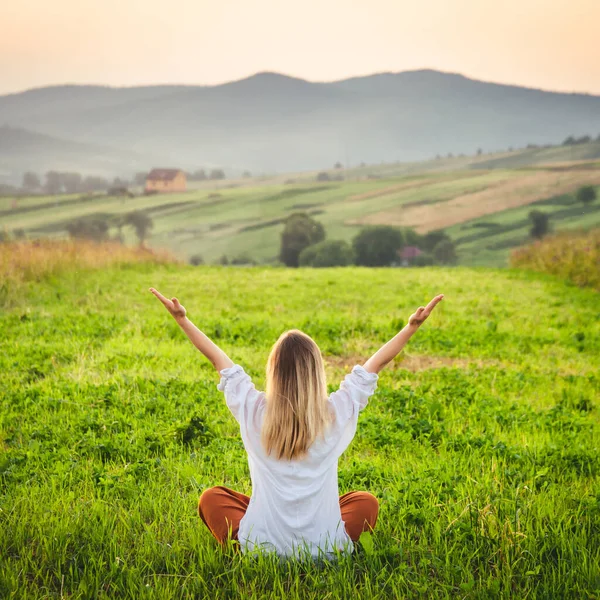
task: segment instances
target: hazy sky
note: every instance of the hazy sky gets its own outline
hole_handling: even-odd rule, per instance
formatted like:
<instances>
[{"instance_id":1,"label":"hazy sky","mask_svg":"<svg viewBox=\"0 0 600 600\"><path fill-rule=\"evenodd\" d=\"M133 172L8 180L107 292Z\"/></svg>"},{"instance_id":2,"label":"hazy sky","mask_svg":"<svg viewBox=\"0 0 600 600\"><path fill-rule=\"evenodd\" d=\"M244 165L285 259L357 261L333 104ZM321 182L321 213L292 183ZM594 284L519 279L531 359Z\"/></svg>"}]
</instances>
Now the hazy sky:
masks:
<instances>
[{"instance_id":1,"label":"hazy sky","mask_svg":"<svg viewBox=\"0 0 600 600\"><path fill-rule=\"evenodd\" d=\"M375 72L430 68L461 73L475 78L564 91L579 91L600 94L600 0L149 0L0 0L0 94L51 84L74 83L96 83L126 86L165 83L212 84L241 78L259 71L276 71L313 80L326 81Z\"/></svg>"}]
</instances>

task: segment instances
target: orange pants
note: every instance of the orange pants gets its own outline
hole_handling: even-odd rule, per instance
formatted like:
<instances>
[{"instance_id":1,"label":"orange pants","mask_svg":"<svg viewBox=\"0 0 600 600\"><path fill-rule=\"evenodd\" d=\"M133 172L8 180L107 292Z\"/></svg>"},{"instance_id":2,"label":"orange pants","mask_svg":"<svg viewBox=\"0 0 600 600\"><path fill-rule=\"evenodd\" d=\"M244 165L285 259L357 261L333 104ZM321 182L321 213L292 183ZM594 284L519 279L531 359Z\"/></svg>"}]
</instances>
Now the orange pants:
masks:
<instances>
[{"instance_id":1,"label":"orange pants","mask_svg":"<svg viewBox=\"0 0 600 600\"><path fill-rule=\"evenodd\" d=\"M222 486L217 486L205 490L200 497L198 507L199 516L219 543L224 545L229 537L234 540L238 539L239 524L247 509L251 497ZM345 524L346 531L353 541L357 541L362 532L375 529L379 507L378 500L369 492L348 492L339 498L342 519Z\"/></svg>"}]
</instances>

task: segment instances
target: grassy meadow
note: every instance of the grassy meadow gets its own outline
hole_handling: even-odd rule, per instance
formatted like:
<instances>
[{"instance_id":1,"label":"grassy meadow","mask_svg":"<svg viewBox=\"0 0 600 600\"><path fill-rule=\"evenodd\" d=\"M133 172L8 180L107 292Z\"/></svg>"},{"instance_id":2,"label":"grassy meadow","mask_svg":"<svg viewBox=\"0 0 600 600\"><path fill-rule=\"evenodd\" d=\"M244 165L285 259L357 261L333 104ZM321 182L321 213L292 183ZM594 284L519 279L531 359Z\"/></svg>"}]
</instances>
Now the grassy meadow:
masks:
<instances>
[{"instance_id":1,"label":"grassy meadow","mask_svg":"<svg viewBox=\"0 0 600 600\"><path fill-rule=\"evenodd\" d=\"M243 255L261 264L277 261L283 220L292 212L307 212L324 224L328 239L351 240L363 225L388 224L413 227L421 233L444 228L456 242L459 264L466 266L506 266L511 249L528 241L530 224L527 215L533 207L550 213L550 224L556 230L578 227L588 228L600 225L600 199L586 207L575 200L575 189L584 184L594 185L600 197L600 162L587 161L531 166L523 157L515 164L516 157L526 154L529 161L545 156L556 161L567 156L565 148L532 150L490 157L443 159L410 165L383 165L329 173L343 178L339 181L317 182L315 173L231 182L191 183L192 189L184 193L124 198L97 195L10 197L0 198L0 229L10 234L16 232L31 239L43 237L58 238L67 237L67 225L76 219L105 218L113 224L111 235L118 234L117 221L132 210L146 211L155 223L147 242L153 248L167 248L183 260L199 254L206 263L216 263L225 255L230 260ZM128 244L135 243L134 231L126 226L122 231Z\"/></svg>"},{"instance_id":2,"label":"grassy meadow","mask_svg":"<svg viewBox=\"0 0 600 600\"><path fill-rule=\"evenodd\" d=\"M193 267L145 263L93 269L91 265L12 282L11 294L0 299L0 597L5 598L453 598L600 598L600 296L551 277L512 270L452 269L305 269ZM282 331L297 326L313 336L323 350L332 391L344 375L399 330L414 309L442 291L445 300L399 358L380 375L378 390L360 417L357 436L338 464L340 493L356 489L370 490L382 504L375 534L363 537L354 555L333 564L280 563L271 557L250 558L219 549L195 513L198 497L205 488L220 484L250 493L249 471L236 425L216 387L218 377L147 290L150 285L180 298L194 321L252 375L261 387L268 349ZM269 206L255 190L230 190L226 196L254 195L256 206ZM198 199L198 212L225 209ZM167 202L154 196L136 202ZM309 202L297 197L272 202ZM334 186L316 194L337 194ZM36 210L21 216L33 221Z\"/></svg>"}]
</instances>

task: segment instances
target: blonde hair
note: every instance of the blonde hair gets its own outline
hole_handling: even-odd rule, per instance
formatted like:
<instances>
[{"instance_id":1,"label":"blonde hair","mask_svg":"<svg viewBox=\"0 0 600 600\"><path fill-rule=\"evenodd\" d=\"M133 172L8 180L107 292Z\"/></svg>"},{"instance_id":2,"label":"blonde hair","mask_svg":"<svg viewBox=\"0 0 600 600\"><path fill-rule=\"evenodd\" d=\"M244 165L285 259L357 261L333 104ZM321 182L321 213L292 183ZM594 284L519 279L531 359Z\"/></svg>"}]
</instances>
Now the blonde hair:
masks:
<instances>
[{"instance_id":1,"label":"blonde hair","mask_svg":"<svg viewBox=\"0 0 600 600\"><path fill-rule=\"evenodd\" d=\"M278 459L292 460L304 457L313 442L323 434L330 420L327 402L327 392L325 372L320 350L317 345L309 336L298 330L291 330L282 334L272 348L267 365L266 393L267 403L261 434L261 440L266 453Z\"/></svg>"}]
</instances>

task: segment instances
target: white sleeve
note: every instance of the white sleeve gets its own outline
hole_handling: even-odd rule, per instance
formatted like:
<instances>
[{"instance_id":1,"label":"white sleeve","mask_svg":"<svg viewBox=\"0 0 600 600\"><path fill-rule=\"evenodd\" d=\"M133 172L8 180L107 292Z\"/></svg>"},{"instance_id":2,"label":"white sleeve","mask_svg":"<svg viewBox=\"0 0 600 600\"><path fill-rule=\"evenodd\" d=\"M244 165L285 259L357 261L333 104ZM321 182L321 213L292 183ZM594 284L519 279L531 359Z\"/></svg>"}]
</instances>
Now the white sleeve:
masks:
<instances>
[{"instance_id":1,"label":"white sleeve","mask_svg":"<svg viewBox=\"0 0 600 600\"><path fill-rule=\"evenodd\" d=\"M241 424L247 421L248 414L256 403L259 394L251 380L250 376L246 374L242 367L237 364L220 371L221 379L218 385L218 390L224 392L226 403L236 420Z\"/></svg>"},{"instance_id":2,"label":"white sleeve","mask_svg":"<svg viewBox=\"0 0 600 600\"><path fill-rule=\"evenodd\" d=\"M367 404L369 397L375 392L377 385L378 375L367 371L362 366L358 365L353 368L351 373L347 375L341 384L339 390L331 394L330 401L333 405L335 411L338 424L342 424L347 421L352 420L357 420L358 414Z\"/></svg>"}]
</instances>

